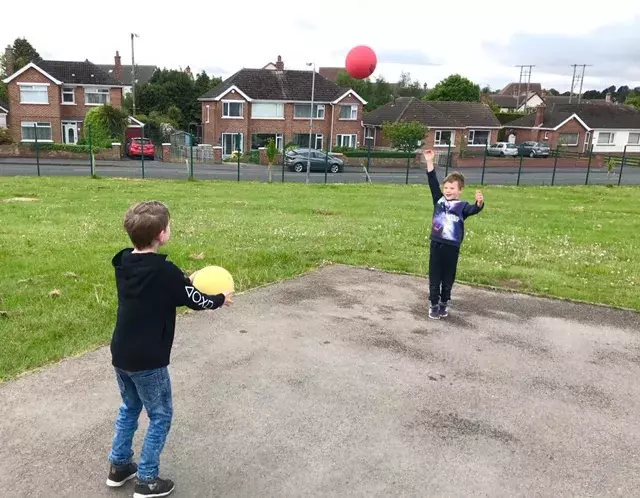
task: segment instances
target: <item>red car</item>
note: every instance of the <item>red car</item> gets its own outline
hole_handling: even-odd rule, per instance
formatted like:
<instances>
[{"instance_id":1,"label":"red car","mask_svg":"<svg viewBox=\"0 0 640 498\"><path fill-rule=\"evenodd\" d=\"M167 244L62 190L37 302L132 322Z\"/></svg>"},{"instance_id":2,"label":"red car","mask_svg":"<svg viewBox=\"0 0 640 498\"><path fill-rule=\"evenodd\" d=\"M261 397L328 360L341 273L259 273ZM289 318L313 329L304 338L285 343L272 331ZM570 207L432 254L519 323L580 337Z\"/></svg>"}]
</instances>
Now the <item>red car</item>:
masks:
<instances>
[{"instance_id":1,"label":"red car","mask_svg":"<svg viewBox=\"0 0 640 498\"><path fill-rule=\"evenodd\" d=\"M130 157L140 157L144 155L144 157L153 160L155 156L155 146L149 139L133 138L128 144L126 153Z\"/></svg>"}]
</instances>

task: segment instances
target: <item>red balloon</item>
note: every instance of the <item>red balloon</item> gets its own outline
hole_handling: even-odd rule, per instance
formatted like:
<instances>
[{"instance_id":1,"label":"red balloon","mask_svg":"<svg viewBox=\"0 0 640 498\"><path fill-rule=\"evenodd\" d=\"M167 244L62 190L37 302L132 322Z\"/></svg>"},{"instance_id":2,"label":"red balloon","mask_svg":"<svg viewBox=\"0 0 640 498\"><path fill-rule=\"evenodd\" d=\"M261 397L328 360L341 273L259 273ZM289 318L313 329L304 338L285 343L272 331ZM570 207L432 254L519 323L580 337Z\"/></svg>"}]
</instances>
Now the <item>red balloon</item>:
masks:
<instances>
[{"instance_id":1,"label":"red balloon","mask_svg":"<svg viewBox=\"0 0 640 498\"><path fill-rule=\"evenodd\" d=\"M375 53L369 46L360 45L351 49L347 55L345 65L348 74L357 79L364 79L369 77L375 70L377 63L377 58Z\"/></svg>"}]
</instances>

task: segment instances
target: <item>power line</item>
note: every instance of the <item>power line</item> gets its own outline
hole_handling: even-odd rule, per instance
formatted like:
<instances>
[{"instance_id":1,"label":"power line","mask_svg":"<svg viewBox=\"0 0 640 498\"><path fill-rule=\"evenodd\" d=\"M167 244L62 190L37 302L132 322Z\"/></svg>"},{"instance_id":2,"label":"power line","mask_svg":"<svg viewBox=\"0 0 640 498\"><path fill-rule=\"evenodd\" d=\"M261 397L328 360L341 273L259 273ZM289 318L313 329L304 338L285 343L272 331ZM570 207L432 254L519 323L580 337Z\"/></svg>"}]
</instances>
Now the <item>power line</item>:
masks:
<instances>
[{"instance_id":1,"label":"power line","mask_svg":"<svg viewBox=\"0 0 640 498\"><path fill-rule=\"evenodd\" d=\"M520 105L521 88L523 81L523 77L526 81L526 94L524 104L526 113L526 108L529 97L529 94L531 78L532 69L536 65L517 65L520 69L520 76L518 85L517 96L517 100L516 109L519 109Z\"/></svg>"},{"instance_id":2,"label":"power line","mask_svg":"<svg viewBox=\"0 0 640 498\"><path fill-rule=\"evenodd\" d=\"M570 92L569 103L571 105L575 88L579 81L579 90L577 94L578 100L578 105L581 102L582 94L583 83L586 67L590 67L593 65L587 64L574 64L570 66L573 67L573 74ZM581 74L576 72L578 67L582 67L582 71Z\"/></svg>"}]
</instances>

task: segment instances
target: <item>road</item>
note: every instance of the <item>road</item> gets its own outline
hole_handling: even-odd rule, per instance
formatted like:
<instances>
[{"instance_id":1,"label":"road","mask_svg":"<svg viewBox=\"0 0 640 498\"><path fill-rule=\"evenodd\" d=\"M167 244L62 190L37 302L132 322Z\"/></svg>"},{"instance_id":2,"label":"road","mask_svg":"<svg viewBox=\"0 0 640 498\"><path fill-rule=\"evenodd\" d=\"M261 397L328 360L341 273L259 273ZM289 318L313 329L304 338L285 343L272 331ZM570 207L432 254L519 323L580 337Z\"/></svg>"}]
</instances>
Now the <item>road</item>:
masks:
<instances>
[{"instance_id":1,"label":"road","mask_svg":"<svg viewBox=\"0 0 640 498\"><path fill-rule=\"evenodd\" d=\"M44 176L88 176L91 171L87 160L63 160L47 159L40 162L40 173ZM97 175L107 177L141 177L141 161L123 160L125 161L96 161L95 170ZM145 161L145 178L187 179L188 175L186 165L175 163L165 163L157 161ZM194 164L194 175L196 179L238 180L238 169L236 164L226 163L217 165L207 164ZM2 158L0 162L0 176L37 175L37 166L33 159ZM483 184L508 185L516 185L518 177L518 167L494 167L488 166L485 171ZM584 185L586 177L586 170L567 164L558 164L554 183L561 185ZM553 167L523 167L520 178L520 184L537 185L550 185L553 177ZM404 184L406 180L406 170L399 168L376 168L369 171L373 183L389 183ZM365 176L360 168L346 167L344 172L327 175L327 183L361 183L365 181ZM267 181L267 167L243 163L240 167L240 181ZM589 184L618 184L618 173L608 178L605 168L592 168L589 175ZM622 185L640 185L640 168L626 167L623 172ZM461 170L465 175L468 184L480 184L482 179L482 170L478 168L465 168ZM426 184L426 176L423 169L410 169L409 184ZM306 175L285 170L284 182L304 182ZM312 183L323 183L325 179L324 173L314 173L310 175ZM273 173L274 181L282 181L282 166L274 166ZM438 168L441 176L445 173L443 168Z\"/></svg>"}]
</instances>

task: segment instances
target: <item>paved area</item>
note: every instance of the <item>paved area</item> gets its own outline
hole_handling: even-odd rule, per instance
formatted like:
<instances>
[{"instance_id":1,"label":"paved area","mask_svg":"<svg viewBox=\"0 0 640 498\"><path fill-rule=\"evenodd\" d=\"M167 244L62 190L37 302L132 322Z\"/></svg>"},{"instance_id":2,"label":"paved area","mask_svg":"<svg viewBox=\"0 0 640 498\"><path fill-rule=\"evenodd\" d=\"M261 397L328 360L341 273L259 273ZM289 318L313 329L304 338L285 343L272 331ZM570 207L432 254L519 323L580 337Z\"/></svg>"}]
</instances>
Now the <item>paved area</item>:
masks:
<instances>
[{"instance_id":1,"label":"paved area","mask_svg":"<svg viewBox=\"0 0 640 498\"><path fill-rule=\"evenodd\" d=\"M558 163L555 178L551 167L532 166L537 159L526 159L520 174L520 185L550 185L552 182L557 185L585 185L586 179L586 168L576 168L574 163ZM468 183L477 184L484 183L490 185L515 185L518 181L518 166L492 166L488 164L483 178L481 168L462 168ZM39 173L44 176L91 176L88 158L84 161L74 160L42 159ZM96 161L95 170L96 174L107 177L142 177L141 161L137 160L124 160L122 161ZM145 161L145 178L187 179L189 173L185 164L165 163L158 161ZM238 175L237 164L226 163L221 165L205 164L194 164L194 175L196 179L211 179L237 181ZM12 159L0 158L0 176L37 176L37 167L34 159ZM376 168L371 168L370 175L373 183L384 183L403 184L407 183L406 170L402 168ZM344 172L335 174L327 173L327 183L362 183L367 180L361 168L346 167ZM269 179L266 167L250 164L242 164L240 170L240 180L265 182ZM619 168L611 175L607 175L606 169L593 167L589 173L588 183L601 185L618 183ZM640 168L629 166L624 168L621 185L640 185ZM407 181L411 184L427 184L427 179L423 168L412 168ZM285 182L306 182L306 175L285 170ZM310 181L314 183L324 183L325 178L324 172L311 172ZM282 182L282 166L278 165L273 168L273 181ZM445 172L445 168L437 168L441 177Z\"/></svg>"},{"instance_id":2,"label":"paved area","mask_svg":"<svg viewBox=\"0 0 640 498\"><path fill-rule=\"evenodd\" d=\"M172 365L176 417L163 458L163 473L177 481L176 497L423 496L551 496L639 496L640 482L640 321L639 314L456 286L454 313L448 321L427 321L425 279L338 266L329 267L288 282L259 289L238 297L234 308L183 316L179 321ZM106 347L0 386L0 488L4 497L124 497L132 494L132 485L116 491L105 489L106 463L118 397ZM142 429L135 445L140 448Z\"/></svg>"}]
</instances>

